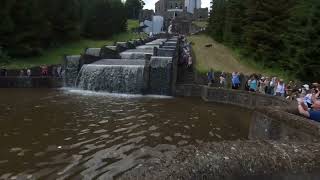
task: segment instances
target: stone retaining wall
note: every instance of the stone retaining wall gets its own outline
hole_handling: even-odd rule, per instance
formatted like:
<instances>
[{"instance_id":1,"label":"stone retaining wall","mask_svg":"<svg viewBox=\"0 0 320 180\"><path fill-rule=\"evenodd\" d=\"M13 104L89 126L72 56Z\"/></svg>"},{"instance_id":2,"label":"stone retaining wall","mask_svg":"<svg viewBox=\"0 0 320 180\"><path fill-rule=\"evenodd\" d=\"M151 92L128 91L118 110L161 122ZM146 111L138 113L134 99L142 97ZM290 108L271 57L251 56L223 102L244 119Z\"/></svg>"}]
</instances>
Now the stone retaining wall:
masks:
<instances>
[{"instance_id":1,"label":"stone retaining wall","mask_svg":"<svg viewBox=\"0 0 320 180\"><path fill-rule=\"evenodd\" d=\"M316 122L307 119L287 112L282 109L278 109L274 107L265 107L261 108L256 108L253 113L250 125L249 139L254 140L269 140L286 141L311 143L314 142L320 142L320 124Z\"/></svg>"},{"instance_id":2,"label":"stone retaining wall","mask_svg":"<svg viewBox=\"0 0 320 180\"><path fill-rule=\"evenodd\" d=\"M280 97L272 96L256 93L249 92L245 91L222 88L208 87L208 86L192 84L180 84L176 86L176 91L175 96L185 96L200 97L204 100L210 102L214 102L230 104L244 107L252 109L256 107L263 106L287 106L292 103Z\"/></svg>"},{"instance_id":3,"label":"stone retaining wall","mask_svg":"<svg viewBox=\"0 0 320 180\"><path fill-rule=\"evenodd\" d=\"M204 101L221 103L239 106L251 109L253 112L249 138L254 139L279 140L286 140L303 141L314 142L320 140L320 124L300 116L297 112L297 106L296 102L289 101L283 98L245 91L210 87L200 85L188 84L176 85L176 96L186 96L201 97Z\"/></svg>"},{"instance_id":4,"label":"stone retaining wall","mask_svg":"<svg viewBox=\"0 0 320 180\"><path fill-rule=\"evenodd\" d=\"M6 76L8 77L0 77L0 88L59 88L63 86L63 83L62 78L48 77L12 77Z\"/></svg>"}]
</instances>

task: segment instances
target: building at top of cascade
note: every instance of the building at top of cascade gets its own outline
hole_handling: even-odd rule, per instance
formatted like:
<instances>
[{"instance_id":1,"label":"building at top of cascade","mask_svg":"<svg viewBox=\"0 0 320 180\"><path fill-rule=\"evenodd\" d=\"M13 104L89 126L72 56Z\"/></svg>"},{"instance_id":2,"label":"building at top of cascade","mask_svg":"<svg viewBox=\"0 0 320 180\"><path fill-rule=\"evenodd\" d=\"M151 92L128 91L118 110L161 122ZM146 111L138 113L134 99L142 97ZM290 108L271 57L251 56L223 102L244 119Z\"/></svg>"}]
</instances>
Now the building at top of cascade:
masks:
<instances>
[{"instance_id":1,"label":"building at top of cascade","mask_svg":"<svg viewBox=\"0 0 320 180\"><path fill-rule=\"evenodd\" d=\"M196 21L197 20L206 20L208 17L208 8L201 8L201 0L159 0L159 1L155 3L155 15L159 15L164 17L165 20L171 19L178 16L182 16L187 19Z\"/></svg>"},{"instance_id":2,"label":"building at top of cascade","mask_svg":"<svg viewBox=\"0 0 320 180\"><path fill-rule=\"evenodd\" d=\"M156 34L167 30L171 23L173 32L182 34L186 34L198 32L202 28L193 24L192 21L202 21L207 20L208 16L208 8L201 8L201 0L160 0L155 3L155 12L152 10L141 10L139 18L140 23L140 27L142 27L144 32L151 34Z\"/></svg>"}]
</instances>

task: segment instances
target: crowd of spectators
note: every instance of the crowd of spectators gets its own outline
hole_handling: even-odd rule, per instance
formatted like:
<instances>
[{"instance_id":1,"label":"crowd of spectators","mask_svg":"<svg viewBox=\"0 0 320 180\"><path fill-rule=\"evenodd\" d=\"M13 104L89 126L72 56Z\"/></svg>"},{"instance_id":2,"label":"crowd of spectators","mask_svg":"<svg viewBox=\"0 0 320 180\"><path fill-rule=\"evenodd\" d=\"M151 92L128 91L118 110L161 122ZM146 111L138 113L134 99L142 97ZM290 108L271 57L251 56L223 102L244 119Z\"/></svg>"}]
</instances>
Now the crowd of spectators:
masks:
<instances>
[{"instance_id":1,"label":"crowd of spectators","mask_svg":"<svg viewBox=\"0 0 320 180\"><path fill-rule=\"evenodd\" d=\"M297 99L298 103L298 107L299 113L307 118L320 122L320 84L318 83L312 83L311 87L308 85L307 84L303 85L304 89L300 92L301 96L298 98Z\"/></svg>"},{"instance_id":2,"label":"crowd of spectators","mask_svg":"<svg viewBox=\"0 0 320 180\"><path fill-rule=\"evenodd\" d=\"M183 65L190 71L192 71L192 67L193 63L191 47L191 43L187 41L187 40L183 35L182 38L180 39L182 39L181 43L182 47L182 51L180 60L179 64L182 65Z\"/></svg>"},{"instance_id":3,"label":"crowd of spectators","mask_svg":"<svg viewBox=\"0 0 320 180\"><path fill-rule=\"evenodd\" d=\"M300 114L312 120L320 122L320 84L318 83L306 84L299 86L291 80L287 84L283 79L276 77L265 77L252 74L244 84L244 89L250 92L254 92L268 95L273 96L277 96L285 98L289 100L298 100L298 109ZM239 72L233 72L230 80L232 89L239 89L241 86L241 76ZM223 71L219 76L219 82L218 87L222 88L226 88L226 75ZM208 86L212 86L215 79L215 75L212 69L207 73Z\"/></svg>"},{"instance_id":4,"label":"crowd of spectators","mask_svg":"<svg viewBox=\"0 0 320 180\"><path fill-rule=\"evenodd\" d=\"M29 69L31 68L26 68L19 70L8 70L4 68L0 69L0 76L9 76L28 77L49 77L47 76L54 77L62 77L64 72L62 67L60 66L62 65L55 66L51 66L50 68L46 65L42 65L40 66L41 67ZM8 73L8 71L12 71L12 73Z\"/></svg>"}]
</instances>

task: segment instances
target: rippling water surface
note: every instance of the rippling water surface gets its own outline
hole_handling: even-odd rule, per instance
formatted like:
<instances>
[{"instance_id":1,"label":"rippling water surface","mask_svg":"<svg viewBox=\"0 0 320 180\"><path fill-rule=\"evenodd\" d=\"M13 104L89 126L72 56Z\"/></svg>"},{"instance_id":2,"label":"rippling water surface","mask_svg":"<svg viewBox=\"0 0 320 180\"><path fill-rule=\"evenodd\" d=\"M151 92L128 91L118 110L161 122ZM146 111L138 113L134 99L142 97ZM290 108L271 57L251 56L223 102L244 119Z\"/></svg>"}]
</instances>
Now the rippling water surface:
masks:
<instances>
[{"instance_id":1,"label":"rippling water surface","mask_svg":"<svg viewBox=\"0 0 320 180\"><path fill-rule=\"evenodd\" d=\"M119 175L125 171L142 163L146 159L159 156L161 153L173 151L178 147L212 141L247 139L251 113L246 110L236 107L218 104L207 104L199 99L181 98L129 96L111 96L107 94L65 90L29 89L0 89L0 179L107 179Z\"/></svg>"}]
</instances>

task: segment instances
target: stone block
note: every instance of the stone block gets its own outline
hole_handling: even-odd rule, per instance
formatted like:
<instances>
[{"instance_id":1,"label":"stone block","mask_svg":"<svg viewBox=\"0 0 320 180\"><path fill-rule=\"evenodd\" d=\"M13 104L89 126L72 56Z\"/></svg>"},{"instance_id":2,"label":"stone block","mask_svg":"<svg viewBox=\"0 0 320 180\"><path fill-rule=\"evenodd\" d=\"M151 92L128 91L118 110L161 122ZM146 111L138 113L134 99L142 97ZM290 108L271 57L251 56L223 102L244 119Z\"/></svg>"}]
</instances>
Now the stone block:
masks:
<instances>
[{"instance_id":1,"label":"stone block","mask_svg":"<svg viewBox=\"0 0 320 180\"><path fill-rule=\"evenodd\" d=\"M100 56L100 54L101 48L86 48L84 54L87 55L98 57Z\"/></svg>"},{"instance_id":2,"label":"stone block","mask_svg":"<svg viewBox=\"0 0 320 180\"><path fill-rule=\"evenodd\" d=\"M171 85L172 77L172 58L170 57L166 57L152 56L150 62L150 92L151 94L170 95L173 93L171 91L172 87L172 83Z\"/></svg>"},{"instance_id":3,"label":"stone block","mask_svg":"<svg viewBox=\"0 0 320 180\"><path fill-rule=\"evenodd\" d=\"M120 58L120 56L117 50L117 47L115 46L106 46L102 48L101 47L100 57L103 59L116 59Z\"/></svg>"},{"instance_id":4,"label":"stone block","mask_svg":"<svg viewBox=\"0 0 320 180\"><path fill-rule=\"evenodd\" d=\"M176 52L175 49L158 48L157 48L156 52L157 50L156 56L170 57L174 57Z\"/></svg>"}]
</instances>

